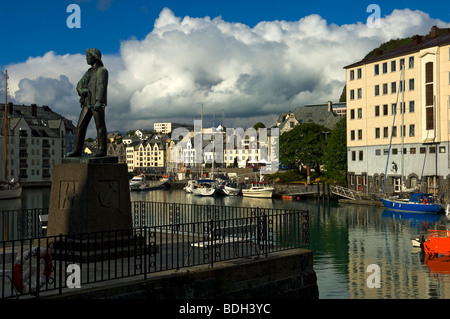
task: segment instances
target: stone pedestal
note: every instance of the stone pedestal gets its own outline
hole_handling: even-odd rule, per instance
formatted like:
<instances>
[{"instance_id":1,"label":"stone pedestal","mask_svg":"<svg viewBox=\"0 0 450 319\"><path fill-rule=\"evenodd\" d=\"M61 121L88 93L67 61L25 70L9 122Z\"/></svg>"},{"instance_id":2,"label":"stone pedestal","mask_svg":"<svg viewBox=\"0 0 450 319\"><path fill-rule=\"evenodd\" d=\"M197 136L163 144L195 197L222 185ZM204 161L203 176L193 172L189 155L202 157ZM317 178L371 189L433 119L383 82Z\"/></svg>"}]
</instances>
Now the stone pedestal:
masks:
<instances>
[{"instance_id":1,"label":"stone pedestal","mask_svg":"<svg viewBox=\"0 0 450 319\"><path fill-rule=\"evenodd\" d=\"M99 253L102 259L109 259L110 257L98 252L100 244L126 253L134 249L132 243L136 237L133 233L128 173L126 164L117 164L117 157L104 157L100 158L86 157L65 159L62 164L54 166L47 230L47 236L70 235L70 247L66 246L67 238L61 242L57 239L51 244L56 253L61 251L62 257L69 255L79 261L86 259L93 260L89 255ZM124 230L118 233L106 233L106 231ZM86 233L97 233L88 235Z\"/></svg>"},{"instance_id":2,"label":"stone pedestal","mask_svg":"<svg viewBox=\"0 0 450 319\"><path fill-rule=\"evenodd\" d=\"M47 230L47 236L64 235L124 229L132 229L132 222L128 176L126 164L117 164L117 157L91 158L82 158L67 159L62 164L54 166L50 200L49 215Z\"/></svg>"}]
</instances>

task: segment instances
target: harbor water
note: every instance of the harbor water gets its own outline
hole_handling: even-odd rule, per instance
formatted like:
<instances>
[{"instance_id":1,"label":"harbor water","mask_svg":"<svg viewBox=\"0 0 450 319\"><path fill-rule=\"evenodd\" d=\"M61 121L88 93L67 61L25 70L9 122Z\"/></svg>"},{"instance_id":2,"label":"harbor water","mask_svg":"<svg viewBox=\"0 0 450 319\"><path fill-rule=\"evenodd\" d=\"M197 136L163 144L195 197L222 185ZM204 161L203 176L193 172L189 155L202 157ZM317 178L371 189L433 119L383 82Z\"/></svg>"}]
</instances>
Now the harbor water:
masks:
<instances>
[{"instance_id":1,"label":"harbor water","mask_svg":"<svg viewBox=\"0 0 450 319\"><path fill-rule=\"evenodd\" d=\"M425 264L421 255L420 248L413 247L411 240L425 234L427 229L441 227L450 228L450 222L445 215L409 213L395 213L378 207L339 203L332 201L317 199L294 201L284 200L276 198L272 199L221 196L213 197L198 197L180 190L156 190L147 192L131 192L131 201L150 201L210 205L296 209L307 209L311 212L310 231L310 247L314 254L314 266L321 299L450 299L450 265L442 265L438 271L432 264ZM42 189L25 189L21 199L0 201L0 210L8 210L38 208L45 208L49 207L50 188ZM379 277L373 269L373 264L380 271ZM373 283L379 281L379 286ZM374 275L378 276L374 282Z\"/></svg>"}]
</instances>

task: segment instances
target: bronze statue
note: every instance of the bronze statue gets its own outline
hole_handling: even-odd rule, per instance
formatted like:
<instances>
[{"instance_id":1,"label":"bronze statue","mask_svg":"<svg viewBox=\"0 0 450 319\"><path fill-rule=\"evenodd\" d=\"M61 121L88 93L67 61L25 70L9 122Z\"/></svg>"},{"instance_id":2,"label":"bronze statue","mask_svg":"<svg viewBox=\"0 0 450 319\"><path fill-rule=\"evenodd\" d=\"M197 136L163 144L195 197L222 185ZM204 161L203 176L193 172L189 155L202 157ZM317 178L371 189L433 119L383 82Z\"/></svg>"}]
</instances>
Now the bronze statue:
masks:
<instances>
[{"instance_id":1,"label":"bronze statue","mask_svg":"<svg viewBox=\"0 0 450 319\"><path fill-rule=\"evenodd\" d=\"M93 115L97 132L98 146L98 150L94 152L94 157L99 157L106 156L107 144L107 133L105 119L105 108L107 104L108 71L103 65L101 58L101 54L98 49L95 48L86 50L86 61L91 66L78 83L77 86L77 92L80 97L81 111L75 133L75 137L74 148L72 152L67 154L67 157L77 157L81 156L87 129Z\"/></svg>"}]
</instances>

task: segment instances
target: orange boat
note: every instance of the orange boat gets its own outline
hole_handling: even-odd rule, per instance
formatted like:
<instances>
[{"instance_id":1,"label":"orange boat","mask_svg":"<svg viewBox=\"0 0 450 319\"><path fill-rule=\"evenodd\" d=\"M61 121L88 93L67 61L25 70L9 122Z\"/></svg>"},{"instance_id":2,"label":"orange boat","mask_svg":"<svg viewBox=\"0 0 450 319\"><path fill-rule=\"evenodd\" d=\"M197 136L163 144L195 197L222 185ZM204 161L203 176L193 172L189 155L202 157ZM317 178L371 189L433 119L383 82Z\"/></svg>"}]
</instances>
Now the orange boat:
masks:
<instances>
[{"instance_id":1,"label":"orange boat","mask_svg":"<svg viewBox=\"0 0 450 319\"><path fill-rule=\"evenodd\" d=\"M437 273L450 273L450 231L444 230L427 230L427 239L423 241L423 248L425 255L424 262L432 272Z\"/></svg>"},{"instance_id":2,"label":"orange boat","mask_svg":"<svg viewBox=\"0 0 450 319\"><path fill-rule=\"evenodd\" d=\"M427 230L427 239L423 243L423 248L426 254L432 256L438 256L442 255L446 256L450 256L450 231L444 230Z\"/></svg>"}]
</instances>

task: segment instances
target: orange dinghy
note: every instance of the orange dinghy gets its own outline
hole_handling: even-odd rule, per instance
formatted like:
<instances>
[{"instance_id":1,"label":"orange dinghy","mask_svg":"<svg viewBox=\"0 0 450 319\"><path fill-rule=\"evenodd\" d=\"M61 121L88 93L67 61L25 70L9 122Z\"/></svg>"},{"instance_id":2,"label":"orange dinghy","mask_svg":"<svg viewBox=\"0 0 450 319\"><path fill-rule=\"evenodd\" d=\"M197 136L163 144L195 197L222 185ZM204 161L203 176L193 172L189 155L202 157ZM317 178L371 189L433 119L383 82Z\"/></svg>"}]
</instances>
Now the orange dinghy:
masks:
<instances>
[{"instance_id":1,"label":"orange dinghy","mask_svg":"<svg viewBox=\"0 0 450 319\"><path fill-rule=\"evenodd\" d=\"M426 254L430 256L435 256L444 255L448 257L450 254L450 231L444 230L427 230L427 239L423 243L423 248Z\"/></svg>"}]
</instances>

